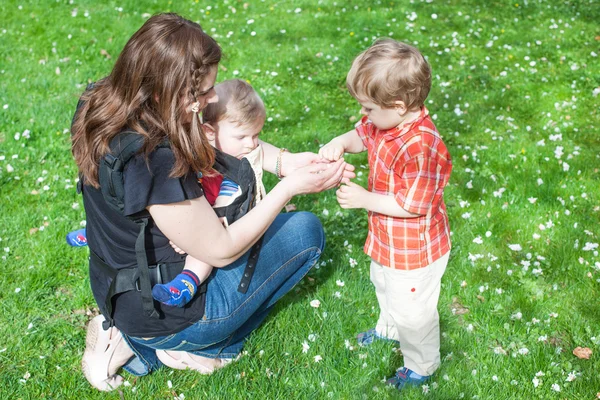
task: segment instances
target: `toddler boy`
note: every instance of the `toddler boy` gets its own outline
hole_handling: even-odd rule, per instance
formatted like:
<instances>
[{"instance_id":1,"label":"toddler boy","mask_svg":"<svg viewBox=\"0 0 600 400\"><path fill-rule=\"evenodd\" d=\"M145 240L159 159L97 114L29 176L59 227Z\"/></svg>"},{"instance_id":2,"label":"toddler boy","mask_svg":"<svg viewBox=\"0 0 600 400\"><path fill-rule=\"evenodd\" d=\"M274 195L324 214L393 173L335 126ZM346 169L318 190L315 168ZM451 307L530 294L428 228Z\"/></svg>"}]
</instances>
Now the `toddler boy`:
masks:
<instances>
[{"instance_id":1,"label":"toddler boy","mask_svg":"<svg viewBox=\"0 0 600 400\"><path fill-rule=\"evenodd\" d=\"M440 364L440 344L439 317L437 309L441 279L447 265L450 248L449 224L443 197L444 188L448 182L452 167L450 155L434 125L424 104L431 86L431 73L429 64L415 47L390 39L380 39L355 59L347 76L347 86L351 94L361 105L364 116L353 130L335 138L320 149L319 153L324 159L337 160L346 152L353 153L367 151L369 166L368 190L352 182L340 187L336 194L341 208L365 208L368 212L369 228L364 250L371 258L370 276L375 288L380 310L379 319L375 327L356 336L360 345L368 345L379 339L398 341L404 358L404 365L386 382L401 389L408 385L419 385L428 380Z\"/></svg>"}]
</instances>

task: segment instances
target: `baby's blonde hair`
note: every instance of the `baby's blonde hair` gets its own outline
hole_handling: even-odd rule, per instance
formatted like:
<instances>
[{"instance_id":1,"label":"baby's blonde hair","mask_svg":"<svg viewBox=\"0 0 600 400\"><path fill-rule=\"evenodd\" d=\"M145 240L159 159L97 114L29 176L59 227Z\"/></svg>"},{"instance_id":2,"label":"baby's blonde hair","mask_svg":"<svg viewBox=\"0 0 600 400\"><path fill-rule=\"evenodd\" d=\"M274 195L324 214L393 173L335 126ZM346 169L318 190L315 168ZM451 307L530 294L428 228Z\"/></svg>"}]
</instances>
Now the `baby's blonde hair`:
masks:
<instances>
[{"instance_id":1,"label":"baby's blonde hair","mask_svg":"<svg viewBox=\"0 0 600 400\"><path fill-rule=\"evenodd\" d=\"M256 91L245 81L238 79L226 80L214 86L219 99L217 103L209 103L203 112L203 121L210 124L215 124L222 120L227 120L235 123L239 126L246 125L254 126L259 122L264 123L266 116L266 111L263 102Z\"/></svg>"},{"instance_id":2,"label":"baby's blonde hair","mask_svg":"<svg viewBox=\"0 0 600 400\"><path fill-rule=\"evenodd\" d=\"M368 100L384 108L393 108L396 101L403 101L409 111L421 107L427 97L431 87L431 68L421 53L414 47L391 39L385 38L376 40L373 45L356 57L348 74L346 81L347 87L351 95L358 100Z\"/></svg>"}]
</instances>

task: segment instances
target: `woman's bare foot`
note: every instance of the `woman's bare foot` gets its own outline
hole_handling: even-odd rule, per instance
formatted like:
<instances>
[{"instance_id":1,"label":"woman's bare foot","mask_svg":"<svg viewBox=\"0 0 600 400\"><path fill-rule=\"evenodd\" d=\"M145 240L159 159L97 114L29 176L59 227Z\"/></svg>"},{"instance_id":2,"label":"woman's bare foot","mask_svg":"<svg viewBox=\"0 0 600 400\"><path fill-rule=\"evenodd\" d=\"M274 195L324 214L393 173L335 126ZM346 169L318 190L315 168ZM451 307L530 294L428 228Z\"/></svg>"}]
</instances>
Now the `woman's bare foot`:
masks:
<instances>
[{"instance_id":1,"label":"woman's bare foot","mask_svg":"<svg viewBox=\"0 0 600 400\"><path fill-rule=\"evenodd\" d=\"M176 369L182 369L180 370L190 369L206 375L213 373L215 370L223 367L230 363L233 359L209 358L196 355L183 351L157 350L156 354L160 361L167 366Z\"/></svg>"},{"instance_id":2,"label":"woman's bare foot","mask_svg":"<svg viewBox=\"0 0 600 400\"><path fill-rule=\"evenodd\" d=\"M88 326L86 341L86 348L82 360L82 369L85 376L89 383L96 388L102 391L109 391L114 389L122 384L123 380L121 376L116 374L118 370L130 360L135 355L124 340L120 331L116 328L112 327L105 331L102 326L105 319L101 314L92 319Z\"/></svg>"}]
</instances>

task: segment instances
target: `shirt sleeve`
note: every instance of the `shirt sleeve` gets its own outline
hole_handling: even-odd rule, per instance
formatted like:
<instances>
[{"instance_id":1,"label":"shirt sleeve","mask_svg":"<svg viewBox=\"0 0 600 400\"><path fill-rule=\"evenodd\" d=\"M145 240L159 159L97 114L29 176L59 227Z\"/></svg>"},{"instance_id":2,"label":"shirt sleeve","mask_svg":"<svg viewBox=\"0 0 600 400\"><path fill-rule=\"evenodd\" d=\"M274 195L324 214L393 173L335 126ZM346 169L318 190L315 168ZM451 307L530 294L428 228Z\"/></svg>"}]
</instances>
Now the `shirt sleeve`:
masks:
<instances>
[{"instance_id":1,"label":"shirt sleeve","mask_svg":"<svg viewBox=\"0 0 600 400\"><path fill-rule=\"evenodd\" d=\"M362 141L365 148L369 148L369 143L372 138L373 129L374 127L371 121L368 120L367 116L363 116L359 122L355 126L357 133Z\"/></svg>"},{"instance_id":2,"label":"shirt sleeve","mask_svg":"<svg viewBox=\"0 0 600 400\"><path fill-rule=\"evenodd\" d=\"M412 213L423 215L427 214L432 205L437 190L442 178L438 170L438 164L434 159L421 154L403 163L399 162L400 166L395 172L396 178L400 183L400 189L396 191L395 198L399 205L406 210Z\"/></svg>"},{"instance_id":3,"label":"shirt sleeve","mask_svg":"<svg viewBox=\"0 0 600 400\"><path fill-rule=\"evenodd\" d=\"M124 173L124 214L128 216L142 211L151 205L176 203L186 200L197 198L204 194L192 171L180 178L168 177L175 161L173 153L170 148L158 148L149 155L147 162L143 155L137 155L127 163Z\"/></svg>"},{"instance_id":4,"label":"shirt sleeve","mask_svg":"<svg viewBox=\"0 0 600 400\"><path fill-rule=\"evenodd\" d=\"M203 177L201 183L202 188L205 196L207 200L211 206L215 204L215 201L219 194L220 187L223 180L223 175L214 175L216 176Z\"/></svg>"}]
</instances>

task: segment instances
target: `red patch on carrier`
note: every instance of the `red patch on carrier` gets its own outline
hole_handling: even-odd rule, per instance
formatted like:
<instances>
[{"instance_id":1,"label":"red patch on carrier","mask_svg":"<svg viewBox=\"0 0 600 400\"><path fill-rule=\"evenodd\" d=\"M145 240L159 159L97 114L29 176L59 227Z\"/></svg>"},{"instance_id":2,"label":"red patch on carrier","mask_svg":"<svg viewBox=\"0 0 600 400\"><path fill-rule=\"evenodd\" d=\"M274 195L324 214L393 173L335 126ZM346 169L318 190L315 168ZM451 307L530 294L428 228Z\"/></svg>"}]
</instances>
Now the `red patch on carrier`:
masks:
<instances>
[{"instance_id":1,"label":"red patch on carrier","mask_svg":"<svg viewBox=\"0 0 600 400\"><path fill-rule=\"evenodd\" d=\"M416 290L417 289L413 288L412 287L411 292L415 292Z\"/></svg>"}]
</instances>

